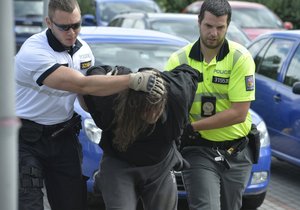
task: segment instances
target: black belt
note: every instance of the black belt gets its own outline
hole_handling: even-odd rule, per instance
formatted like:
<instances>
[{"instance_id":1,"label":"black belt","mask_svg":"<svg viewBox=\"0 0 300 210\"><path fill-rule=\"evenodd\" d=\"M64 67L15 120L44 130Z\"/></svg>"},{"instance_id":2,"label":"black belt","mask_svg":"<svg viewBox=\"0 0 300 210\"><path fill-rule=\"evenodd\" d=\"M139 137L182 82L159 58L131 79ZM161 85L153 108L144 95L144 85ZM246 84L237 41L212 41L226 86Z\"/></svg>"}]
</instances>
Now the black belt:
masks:
<instances>
[{"instance_id":1,"label":"black belt","mask_svg":"<svg viewBox=\"0 0 300 210\"><path fill-rule=\"evenodd\" d=\"M216 141L208 140L204 138L200 137L198 138L193 141L189 142L188 146L201 146L213 148L217 148L221 150L226 150L232 147L233 146L238 144L243 141L248 141L247 136L243 137L238 139L232 140Z\"/></svg>"},{"instance_id":2,"label":"black belt","mask_svg":"<svg viewBox=\"0 0 300 210\"><path fill-rule=\"evenodd\" d=\"M72 118L70 120L60 123L52 125L46 125L40 124L30 120L26 119L21 119L21 122L24 124L31 124L40 127L43 132L47 135L47 134L52 135L52 137L59 134L60 133L64 130L68 128L72 127L78 124L80 124L81 120L81 119L80 115L76 114L74 114Z\"/></svg>"}]
</instances>

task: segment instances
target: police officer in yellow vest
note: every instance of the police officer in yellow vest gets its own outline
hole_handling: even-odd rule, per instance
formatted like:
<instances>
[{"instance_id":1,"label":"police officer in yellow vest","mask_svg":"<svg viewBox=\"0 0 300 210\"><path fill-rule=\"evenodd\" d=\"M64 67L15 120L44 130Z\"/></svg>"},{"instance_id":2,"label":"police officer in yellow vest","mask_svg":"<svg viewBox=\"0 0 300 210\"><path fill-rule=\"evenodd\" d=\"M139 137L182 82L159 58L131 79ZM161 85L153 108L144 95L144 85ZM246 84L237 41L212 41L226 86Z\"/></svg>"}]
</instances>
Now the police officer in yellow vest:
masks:
<instances>
[{"instance_id":1,"label":"police officer in yellow vest","mask_svg":"<svg viewBox=\"0 0 300 210\"><path fill-rule=\"evenodd\" d=\"M190 113L190 122L183 133L182 142L185 145L181 152L191 165L189 169L183 171L184 182L187 193L190 210L240 210L242 203L242 195L247 185L251 171L253 160L253 156L249 147L247 136L251 128L252 120L249 111L251 101L255 99L255 86L254 81L255 65L251 55L246 48L225 38L226 33L231 19L231 8L227 0L206 0L202 5L198 19L200 34L200 39L172 54L165 68L170 70L179 65L185 63L198 70L202 75L202 80L199 84Z\"/></svg>"}]
</instances>

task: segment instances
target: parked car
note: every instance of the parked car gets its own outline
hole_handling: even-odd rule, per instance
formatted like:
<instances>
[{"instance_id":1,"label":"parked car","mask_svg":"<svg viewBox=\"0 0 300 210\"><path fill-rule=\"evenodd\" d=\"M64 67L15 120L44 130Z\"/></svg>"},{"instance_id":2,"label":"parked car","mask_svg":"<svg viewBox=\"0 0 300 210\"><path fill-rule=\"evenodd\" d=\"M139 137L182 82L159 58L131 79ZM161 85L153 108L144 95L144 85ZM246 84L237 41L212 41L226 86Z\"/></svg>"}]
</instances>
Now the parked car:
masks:
<instances>
[{"instance_id":1,"label":"parked car","mask_svg":"<svg viewBox=\"0 0 300 210\"><path fill-rule=\"evenodd\" d=\"M133 29L113 27L83 27L80 35L90 46L95 55L97 65L123 65L135 70L143 66L154 67L162 70L170 54L188 43L188 41L184 39L160 32L149 30ZM253 121L261 132L261 145L260 158L258 164L253 165L251 176L243 198L244 205L248 207L260 206L265 197L270 177L270 170L271 156L268 133L264 121L255 113L251 111ZM98 169L102 155L102 151L98 144L101 137L101 130L97 127L89 114L81 109L77 101L75 107L76 112L82 116L82 129L79 137L83 147L83 171L86 176L89 176L88 184L89 198L94 200L95 194L93 191L94 176ZM179 195L180 198L185 199L186 195L182 182L181 173L176 173ZM100 198L96 196L99 202Z\"/></svg>"},{"instance_id":2,"label":"parked car","mask_svg":"<svg viewBox=\"0 0 300 210\"><path fill-rule=\"evenodd\" d=\"M272 155L280 159L296 165L300 166L300 78L300 30L274 32L262 35L255 39L248 49L253 55L256 65L256 100L252 103L251 108L257 112L265 120L270 135L271 143Z\"/></svg>"},{"instance_id":3,"label":"parked car","mask_svg":"<svg viewBox=\"0 0 300 210\"><path fill-rule=\"evenodd\" d=\"M43 27L43 0L14 0L14 15L15 27L14 25L16 44L16 52L17 52L25 40L30 36L41 31L42 31Z\"/></svg>"},{"instance_id":4,"label":"parked car","mask_svg":"<svg viewBox=\"0 0 300 210\"><path fill-rule=\"evenodd\" d=\"M229 1L232 8L232 19L235 23L241 27L251 40L252 40L259 35L269 31L289 29L293 29L293 24L290 22L284 22L273 12L268 8L262 4L252 2L238 1ZM199 14L200 9L203 1L195 1L186 7L182 12L185 13L194 13Z\"/></svg>"},{"instance_id":5,"label":"parked car","mask_svg":"<svg viewBox=\"0 0 300 210\"><path fill-rule=\"evenodd\" d=\"M120 27L131 28L148 29L155 30L183 37L184 38L191 42L196 41L199 37L198 20L198 16L195 14L169 13L145 13L141 12L139 13L129 13L116 15L109 23L108 26ZM250 41L246 34L240 29L232 22L229 26L227 37L228 38L239 43L246 46Z\"/></svg>"},{"instance_id":6,"label":"parked car","mask_svg":"<svg viewBox=\"0 0 300 210\"><path fill-rule=\"evenodd\" d=\"M147 12L161 12L161 10L158 4L153 0L94 0L94 5L93 3L95 14L96 15L88 14L83 15L82 20L82 25L87 26L106 26L108 23L115 15L123 13L136 12L140 11Z\"/></svg>"}]
</instances>

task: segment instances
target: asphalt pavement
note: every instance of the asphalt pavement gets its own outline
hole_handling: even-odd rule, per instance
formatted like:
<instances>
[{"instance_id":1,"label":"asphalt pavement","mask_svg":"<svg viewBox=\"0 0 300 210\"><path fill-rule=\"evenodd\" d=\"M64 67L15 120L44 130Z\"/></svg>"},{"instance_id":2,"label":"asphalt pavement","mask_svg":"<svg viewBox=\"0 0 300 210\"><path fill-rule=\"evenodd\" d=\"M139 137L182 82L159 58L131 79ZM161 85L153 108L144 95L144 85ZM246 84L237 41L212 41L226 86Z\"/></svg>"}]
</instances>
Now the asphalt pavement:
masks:
<instances>
[{"instance_id":1,"label":"asphalt pavement","mask_svg":"<svg viewBox=\"0 0 300 210\"><path fill-rule=\"evenodd\" d=\"M295 166L279 160L275 158L272 158L271 173L271 178L267 193L264 202L257 210L300 210L300 167ZM178 210L188 210L186 202L182 201L179 204ZM103 210L106 209L102 206L90 206L89 210Z\"/></svg>"},{"instance_id":2,"label":"asphalt pavement","mask_svg":"<svg viewBox=\"0 0 300 210\"><path fill-rule=\"evenodd\" d=\"M272 158L271 173L271 178L269 186L265 200L261 207L258 208L258 210L300 210L300 166L295 166L279 160L275 158Z\"/></svg>"}]
</instances>

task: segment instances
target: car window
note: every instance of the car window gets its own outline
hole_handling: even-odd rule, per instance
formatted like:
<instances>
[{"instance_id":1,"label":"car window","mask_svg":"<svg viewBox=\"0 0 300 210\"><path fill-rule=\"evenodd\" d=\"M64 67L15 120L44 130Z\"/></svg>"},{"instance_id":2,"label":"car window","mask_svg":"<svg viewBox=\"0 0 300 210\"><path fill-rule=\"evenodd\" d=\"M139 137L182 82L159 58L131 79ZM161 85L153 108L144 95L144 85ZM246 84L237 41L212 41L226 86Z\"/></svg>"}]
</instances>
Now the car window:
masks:
<instances>
[{"instance_id":1,"label":"car window","mask_svg":"<svg viewBox=\"0 0 300 210\"><path fill-rule=\"evenodd\" d=\"M263 55L264 56L267 49L269 45L267 42L271 42L272 41L268 39L262 39L258 41L255 44L251 45L248 49L252 55L252 58L253 56L256 67L256 72L257 72L259 68L258 68L260 64L263 59ZM260 72L262 72L261 70Z\"/></svg>"},{"instance_id":2,"label":"car window","mask_svg":"<svg viewBox=\"0 0 300 210\"><path fill-rule=\"evenodd\" d=\"M95 65L113 65L111 66L120 65L125 66L135 70L142 67L148 67L150 66L158 69L163 70L169 56L179 48L178 46L164 45L146 44L136 43L138 44L130 43L125 44L123 43L89 43L95 57Z\"/></svg>"},{"instance_id":3,"label":"car window","mask_svg":"<svg viewBox=\"0 0 300 210\"><path fill-rule=\"evenodd\" d=\"M240 26L240 27L245 28L273 28L277 29L279 28L283 28L281 21L270 11L267 9L262 8L262 9L239 8L233 8L232 16L232 20Z\"/></svg>"},{"instance_id":4,"label":"car window","mask_svg":"<svg viewBox=\"0 0 300 210\"><path fill-rule=\"evenodd\" d=\"M122 23L124 19L125 18L117 18L113 20L112 20L109 25L110 26L115 26L122 27Z\"/></svg>"},{"instance_id":5,"label":"car window","mask_svg":"<svg viewBox=\"0 0 300 210\"><path fill-rule=\"evenodd\" d=\"M100 16L102 21L109 22L115 15L123 13L136 12L140 11L143 12L158 12L158 8L156 7L156 3L151 1L147 2L139 2L131 1L133 2L127 1L122 1L118 2L112 1L108 1L106 2L100 3L99 6L101 16Z\"/></svg>"},{"instance_id":6,"label":"car window","mask_svg":"<svg viewBox=\"0 0 300 210\"><path fill-rule=\"evenodd\" d=\"M134 28L141 29L146 29L145 22L143 20L139 19L137 19L134 25Z\"/></svg>"},{"instance_id":7,"label":"car window","mask_svg":"<svg viewBox=\"0 0 300 210\"><path fill-rule=\"evenodd\" d=\"M130 28L134 25L135 19L129 18L124 18L122 23L121 26L121 27Z\"/></svg>"},{"instance_id":8,"label":"car window","mask_svg":"<svg viewBox=\"0 0 300 210\"><path fill-rule=\"evenodd\" d=\"M43 16L43 1L41 0L14 0L14 14L16 17L20 17L37 16Z\"/></svg>"},{"instance_id":9,"label":"car window","mask_svg":"<svg viewBox=\"0 0 300 210\"><path fill-rule=\"evenodd\" d=\"M287 70L287 72L284 79L284 84L285 84L292 87L294 83L300 81L300 70L299 72L300 66L300 47L298 47L297 50L294 55Z\"/></svg>"},{"instance_id":10,"label":"car window","mask_svg":"<svg viewBox=\"0 0 300 210\"><path fill-rule=\"evenodd\" d=\"M196 41L199 37L198 24L196 20L195 21L187 20L182 20L178 19L180 20L155 20L151 22L151 29L152 29L166 33L185 38L186 39L191 42Z\"/></svg>"},{"instance_id":11,"label":"car window","mask_svg":"<svg viewBox=\"0 0 300 210\"><path fill-rule=\"evenodd\" d=\"M239 28L238 27L235 23L231 22L228 28L227 34L227 39L237 42L245 46L247 46L250 42L250 41L246 34Z\"/></svg>"},{"instance_id":12,"label":"car window","mask_svg":"<svg viewBox=\"0 0 300 210\"><path fill-rule=\"evenodd\" d=\"M260 50L262 47L267 46L267 41L271 41L270 40L266 38L267 39L262 39L256 42L253 45L249 46L248 50L249 50L253 57L256 57L256 55Z\"/></svg>"},{"instance_id":13,"label":"car window","mask_svg":"<svg viewBox=\"0 0 300 210\"><path fill-rule=\"evenodd\" d=\"M259 53L255 59L256 67L256 72L260 74L268 77L272 79L277 80L278 75L281 69L281 67L289 52L294 43L294 42L290 40L278 39L274 39L272 43L267 47Z\"/></svg>"}]
</instances>

